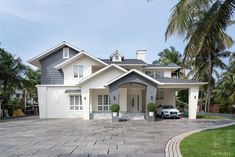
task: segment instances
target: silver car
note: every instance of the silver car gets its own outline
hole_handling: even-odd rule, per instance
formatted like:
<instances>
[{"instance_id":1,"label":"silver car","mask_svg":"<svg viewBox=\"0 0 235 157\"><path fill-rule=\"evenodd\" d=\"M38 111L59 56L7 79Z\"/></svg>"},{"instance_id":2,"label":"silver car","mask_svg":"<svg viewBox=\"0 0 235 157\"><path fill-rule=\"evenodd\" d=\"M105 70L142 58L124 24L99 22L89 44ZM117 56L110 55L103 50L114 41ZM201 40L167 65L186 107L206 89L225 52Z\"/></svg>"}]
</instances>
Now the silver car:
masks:
<instances>
[{"instance_id":1,"label":"silver car","mask_svg":"<svg viewBox=\"0 0 235 157\"><path fill-rule=\"evenodd\" d=\"M178 109L174 108L174 106L172 105L160 105L158 106L156 111L157 115L158 116L162 118L180 118L180 113Z\"/></svg>"}]
</instances>

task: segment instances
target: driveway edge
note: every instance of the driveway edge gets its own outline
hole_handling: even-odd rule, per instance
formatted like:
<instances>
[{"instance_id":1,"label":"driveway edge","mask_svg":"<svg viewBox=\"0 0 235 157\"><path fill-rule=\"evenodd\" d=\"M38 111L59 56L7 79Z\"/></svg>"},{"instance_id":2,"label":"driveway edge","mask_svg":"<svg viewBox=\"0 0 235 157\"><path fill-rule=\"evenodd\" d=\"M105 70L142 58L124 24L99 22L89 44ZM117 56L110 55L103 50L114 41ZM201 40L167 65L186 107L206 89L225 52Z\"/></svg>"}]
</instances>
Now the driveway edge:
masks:
<instances>
[{"instance_id":1,"label":"driveway edge","mask_svg":"<svg viewBox=\"0 0 235 157\"><path fill-rule=\"evenodd\" d=\"M233 125L235 124L235 122L233 122L233 123L221 125L216 126L208 128L203 129L199 129L195 130L180 134L170 139L167 143L165 149L165 157L183 157L180 151L180 142L186 137L194 133L206 130L214 129L219 128L221 128Z\"/></svg>"}]
</instances>

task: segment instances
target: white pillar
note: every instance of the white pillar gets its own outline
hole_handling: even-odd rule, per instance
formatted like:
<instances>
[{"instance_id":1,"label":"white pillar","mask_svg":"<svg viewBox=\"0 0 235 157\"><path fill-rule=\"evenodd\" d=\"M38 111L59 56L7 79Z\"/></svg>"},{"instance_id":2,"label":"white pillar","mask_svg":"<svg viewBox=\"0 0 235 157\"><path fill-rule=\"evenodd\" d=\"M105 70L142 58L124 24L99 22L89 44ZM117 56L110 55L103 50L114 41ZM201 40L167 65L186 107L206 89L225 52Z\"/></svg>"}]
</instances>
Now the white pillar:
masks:
<instances>
[{"instance_id":1,"label":"white pillar","mask_svg":"<svg viewBox=\"0 0 235 157\"><path fill-rule=\"evenodd\" d=\"M188 109L189 115L189 119L196 119L197 109L198 102L199 92L199 86L195 86L197 87L193 87L189 88L189 111Z\"/></svg>"},{"instance_id":2,"label":"white pillar","mask_svg":"<svg viewBox=\"0 0 235 157\"><path fill-rule=\"evenodd\" d=\"M90 90L88 89L83 88L82 91L82 96L83 110L83 119L88 120L90 119Z\"/></svg>"}]
</instances>

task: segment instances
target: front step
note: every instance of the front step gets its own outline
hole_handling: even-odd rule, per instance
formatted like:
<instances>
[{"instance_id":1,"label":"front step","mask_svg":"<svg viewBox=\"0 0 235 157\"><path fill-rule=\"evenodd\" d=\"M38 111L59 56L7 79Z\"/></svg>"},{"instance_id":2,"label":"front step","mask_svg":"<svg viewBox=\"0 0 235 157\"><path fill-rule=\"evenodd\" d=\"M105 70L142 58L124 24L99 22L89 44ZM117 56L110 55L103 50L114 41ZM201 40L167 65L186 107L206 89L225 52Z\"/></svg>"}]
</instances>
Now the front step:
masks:
<instances>
[{"instance_id":1,"label":"front step","mask_svg":"<svg viewBox=\"0 0 235 157\"><path fill-rule=\"evenodd\" d=\"M119 117L120 119L135 120L145 120L144 115L146 114L142 113L119 113ZM112 119L112 114L110 113L93 113L92 112L91 119Z\"/></svg>"},{"instance_id":2,"label":"front step","mask_svg":"<svg viewBox=\"0 0 235 157\"><path fill-rule=\"evenodd\" d=\"M144 113L120 113L119 116L121 119L134 120L145 120L144 115Z\"/></svg>"}]
</instances>

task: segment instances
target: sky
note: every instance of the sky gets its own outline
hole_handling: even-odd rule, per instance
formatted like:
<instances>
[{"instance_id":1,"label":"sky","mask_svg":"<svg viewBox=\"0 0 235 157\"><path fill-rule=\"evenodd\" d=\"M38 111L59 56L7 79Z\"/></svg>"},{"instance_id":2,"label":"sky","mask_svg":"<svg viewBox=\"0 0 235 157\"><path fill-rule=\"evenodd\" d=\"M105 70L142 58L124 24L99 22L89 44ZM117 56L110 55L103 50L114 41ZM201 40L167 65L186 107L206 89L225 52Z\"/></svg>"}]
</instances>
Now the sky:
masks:
<instances>
[{"instance_id":1,"label":"sky","mask_svg":"<svg viewBox=\"0 0 235 157\"><path fill-rule=\"evenodd\" d=\"M10 52L20 57L25 64L30 59L42 53L63 41L66 41L71 44L94 55L99 58L108 58L115 50L119 50L126 58L135 58L137 49L143 49L147 50L146 59L149 64L157 58L157 54L169 46L173 46L182 53L186 44L183 42L183 38L179 36L172 36L166 43L164 35L172 9L178 0L96 0L98 1L90 0L0 0L0 37L1 47ZM235 28L233 25L228 31L231 36L235 38ZM230 49L234 51L235 47Z\"/></svg>"}]
</instances>

